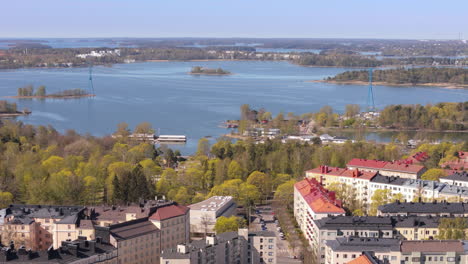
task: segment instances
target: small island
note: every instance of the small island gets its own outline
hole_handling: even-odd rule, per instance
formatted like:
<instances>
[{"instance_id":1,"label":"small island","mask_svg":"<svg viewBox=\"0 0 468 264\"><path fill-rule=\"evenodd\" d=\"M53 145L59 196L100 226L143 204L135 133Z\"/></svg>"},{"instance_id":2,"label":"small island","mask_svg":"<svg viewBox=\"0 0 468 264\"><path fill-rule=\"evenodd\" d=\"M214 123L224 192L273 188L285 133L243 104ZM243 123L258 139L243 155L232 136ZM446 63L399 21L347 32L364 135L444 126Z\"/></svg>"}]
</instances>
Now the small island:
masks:
<instances>
[{"instance_id":1,"label":"small island","mask_svg":"<svg viewBox=\"0 0 468 264\"><path fill-rule=\"evenodd\" d=\"M24 109L21 111L19 111L18 112L16 103L8 103L10 102L4 100L0 100L0 118L10 117L14 117L23 115L27 115L31 114L31 111Z\"/></svg>"},{"instance_id":2,"label":"small island","mask_svg":"<svg viewBox=\"0 0 468 264\"><path fill-rule=\"evenodd\" d=\"M86 97L94 97L94 94L90 94L85 90L77 88L78 89L70 89L50 94L47 94L46 87L42 85L38 87L35 92L33 85L29 85L24 87L18 88L17 96L6 96L6 98L25 99L31 99L35 98L42 99L50 98L57 99L72 99Z\"/></svg>"},{"instance_id":3,"label":"small island","mask_svg":"<svg viewBox=\"0 0 468 264\"><path fill-rule=\"evenodd\" d=\"M373 71L373 83L378 85L401 86L442 86L448 88L468 88L468 69L462 68L447 68L423 67L421 68L402 68L378 70ZM329 77L319 82L324 82L342 84L348 84L367 85L369 80L369 73L366 69L359 71L347 71L339 74L333 77Z\"/></svg>"},{"instance_id":4,"label":"small island","mask_svg":"<svg viewBox=\"0 0 468 264\"><path fill-rule=\"evenodd\" d=\"M201 67L202 66L196 66L191 68L190 74L201 75L229 75L232 73L221 68L214 69Z\"/></svg>"}]
</instances>

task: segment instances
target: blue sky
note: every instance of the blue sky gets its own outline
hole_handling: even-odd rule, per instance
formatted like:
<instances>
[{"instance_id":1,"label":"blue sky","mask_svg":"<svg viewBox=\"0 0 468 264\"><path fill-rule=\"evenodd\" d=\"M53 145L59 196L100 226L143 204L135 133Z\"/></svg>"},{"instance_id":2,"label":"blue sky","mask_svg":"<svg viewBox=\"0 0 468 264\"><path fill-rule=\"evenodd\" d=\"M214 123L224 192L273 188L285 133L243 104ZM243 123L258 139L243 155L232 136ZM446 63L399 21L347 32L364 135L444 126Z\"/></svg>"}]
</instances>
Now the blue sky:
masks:
<instances>
[{"instance_id":1,"label":"blue sky","mask_svg":"<svg viewBox=\"0 0 468 264\"><path fill-rule=\"evenodd\" d=\"M356 38L455 39L462 33L464 38L468 39L468 0L462 0L288 0L100 0L3 0L0 6L0 37L181 37L290 37L313 38Z\"/></svg>"}]
</instances>

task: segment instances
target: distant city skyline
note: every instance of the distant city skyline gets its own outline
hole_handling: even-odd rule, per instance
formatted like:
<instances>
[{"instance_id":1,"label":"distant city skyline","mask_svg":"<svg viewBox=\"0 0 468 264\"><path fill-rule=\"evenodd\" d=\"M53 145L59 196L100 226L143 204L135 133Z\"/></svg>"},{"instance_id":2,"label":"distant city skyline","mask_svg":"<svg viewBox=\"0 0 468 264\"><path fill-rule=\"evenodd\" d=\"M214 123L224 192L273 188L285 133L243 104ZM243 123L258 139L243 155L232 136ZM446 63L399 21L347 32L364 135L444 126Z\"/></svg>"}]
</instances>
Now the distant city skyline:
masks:
<instances>
[{"instance_id":1,"label":"distant city skyline","mask_svg":"<svg viewBox=\"0 0 468 264\"><path fill-rule=\"evenodd\" d=\"M468 1L458 0L447 2L436 0L421 0L407 1L403 0L383 1L362 0L348 1L331 0L323 1L298 0L289 2L276 0L236 0L214 1L210 0L186 1L177 0L167 1L141 0L86 0L74 1L52 0L16 0L2 2L2 9L0 38L75 38L120 37L150 38L165 37L197 37L283 38L362 38L385 39L468 39L468 20L465 13L468 8Z\"/></svg>"}]
</instances>

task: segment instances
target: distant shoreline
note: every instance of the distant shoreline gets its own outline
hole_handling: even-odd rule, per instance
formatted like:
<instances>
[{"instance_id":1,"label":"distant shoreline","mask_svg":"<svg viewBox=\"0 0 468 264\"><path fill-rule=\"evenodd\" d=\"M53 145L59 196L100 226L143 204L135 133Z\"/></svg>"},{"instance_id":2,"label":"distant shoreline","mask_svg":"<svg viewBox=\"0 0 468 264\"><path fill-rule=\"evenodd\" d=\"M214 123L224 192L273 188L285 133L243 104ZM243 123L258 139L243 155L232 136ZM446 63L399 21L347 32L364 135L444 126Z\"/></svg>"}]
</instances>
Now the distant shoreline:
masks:
<instances>
[{"instance_id":1,"label":"distant shoreline","mask_svg":"<svg viewBox=\"0 0 468 264\"><path fill-rule=\"evenodd\" d=\"M0 118L10 117L14 117L28 115L32 113L31 111L26 111L20 112L18 111L14 113L0 113Z\"/></svg>"},{"instance_id":2,"label":"distant shoreline","mask_svg":"<svg viewBox=\"0 0 468 264\"><path fill-rule=\"evenodd\" d=\"M188 72L188 74L193 75L206 75L219 76L232 75L232 73L202 73L204 72L200 73L196 73Z\"/></svg>"},{"instance_id":3,"label":"distant shoreline","mask_svg":"<svg viewBox=\"0 0 468 264\"><path fill-rule=\"evenodd\" d=\"M93 94L86 94L84 95L73 95L65 96L55 95L37 96L5 96L2 98L19 99L74 99L88 97L94 97L97 95Z\"/></svg>"},{"instance_id":4,"label":"distant shoreline","mask_svg":"<svg viewBox=\"0 0 468 264\"><path fill-rule=\"evenodd\" d=\"M436 87L450 89L467 89L468 85L455 84L451 83L420 83L415 85L411 83L406 83L398 84L386 82L373 82L373 85L395 86L398 87L412 87L417 86ZM305 82L326 83L338 84L349 85L369 85L369 82L359 81L354 80L346 81L323 80L311 80Z\"/></svg>"}]
</instances>

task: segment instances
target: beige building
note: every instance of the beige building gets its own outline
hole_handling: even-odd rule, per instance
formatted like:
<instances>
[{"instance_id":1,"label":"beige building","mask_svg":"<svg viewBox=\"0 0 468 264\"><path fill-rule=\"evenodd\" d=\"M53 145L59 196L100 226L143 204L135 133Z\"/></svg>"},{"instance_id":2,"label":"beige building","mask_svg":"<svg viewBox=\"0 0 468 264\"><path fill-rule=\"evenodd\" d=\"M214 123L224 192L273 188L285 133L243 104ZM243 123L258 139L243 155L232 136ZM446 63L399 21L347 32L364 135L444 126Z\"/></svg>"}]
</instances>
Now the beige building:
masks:
<instances>
[{"instance_id":1,"label":"beige building","mask_svg":"<svg viewBox=\"0 0 468 264\"><path fill-rule=\"evenodd\" d=\"M466 246L464 242L460 241L452 241L448 240L444 241L430 240L424 240L420 241L401 241L401 263L404 264L436 263L445 263L462 264L467 263L466 256L467 258Z\"/></svg>"},{"instance_id":2,"label":"beige building","mask_svg":"<svg viewBox=\"0 0 468 264\"><path fill-rule=\"evenodd\" d=\"M30 205L13 205L0 211L0 219L1 237L2 243L6 244L10 241L14 241L16 245L24 245L34 250L44 250L48 248L52 245L54 248L58 248L61 242L67 240L76 240L80 234L78 230L80 222L80 218L82 218L84 207L72 206L52 206Z\"/></svg>"},{"instance_id":3,"label":"beige building","mask_svg":"<svg viewBox=\"0 0 468 264\"><path fill-rule=\"evenodd\" d=\"M161 258L161 263L168 264L196 264L200 263L215 264L219 263L234 264L244 264L277 263L276 256L276 238L275 233L267 231L250 232L246 229L239 229L238 232L228 232L205 238L201 240L196 240L188 244L182 244L172 249L163 251Z\"/></svg>"},{"instance_id":4,"label":"beige building","mask_svg":"<svg viewBox=\"0 0 468 264\"><path fill-rule=\"evenodd\" d=\"M196 235L203 234L203 235L210 234L214 234L214 227L216 223L217 218L222 216L229 217L235 215L236 211L237 205L231 196L213 196L201 202L187 206L190 208L190 227L191 233Z\"/></svg>"},{"instance_id":5,"label":"beige building","mask_svg":"<svg viewBox=\"0 0 468 264\"><path fill-rule=\"evenodd\" d=\"M330 240L325 243L326 251L325 264L345 264L357 258L364 251L372 251L378 259L385 260L392 264L400 264L401 255L400 252L400 242L398 239L378 238L343 237L335 240Z\"/></svg>"},{"instance_id":6,"label":"beige building","mask_svg":"<svg viewBox=\"0 0 468 264\"><path fill-rule=\"evenodd\" d=\"M360 159L356 158L349 161L346 165L348 169L352 170L357 169L373 172L377 172L381 175L386 176L394 176L402 178L415 179L420 178L423 173L427 170L424 166L414 164L414 162L410 160L396 161L391 162L376 160L372 160Z\"/></svg>"}]
</instances>

